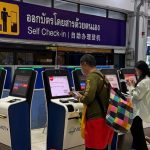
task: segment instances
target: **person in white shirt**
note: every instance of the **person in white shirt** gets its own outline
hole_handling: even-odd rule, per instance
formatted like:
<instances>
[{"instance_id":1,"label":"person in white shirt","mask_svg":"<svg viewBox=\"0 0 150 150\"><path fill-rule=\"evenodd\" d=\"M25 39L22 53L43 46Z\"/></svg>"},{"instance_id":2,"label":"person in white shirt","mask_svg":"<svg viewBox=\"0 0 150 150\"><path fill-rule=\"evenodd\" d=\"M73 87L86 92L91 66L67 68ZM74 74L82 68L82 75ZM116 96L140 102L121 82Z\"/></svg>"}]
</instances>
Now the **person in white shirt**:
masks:
<instances>
[{"instance_id":1,"label":"person in white shirt","mask_svg":"<svg viewBox=\"0 0 150 150\"><path fill-rule=\"evenodd\" d=\"M150 122L150 72L147 64L143 61L140 61L136 63L135 67L135 71L138 78L137 83L134 83L136 82L132 80L128 80L127 83L129 87L129 92L131 96L133 103L134 114L134 118L133 123L131 127L131 133L133 137L133 141L132 148L138 150L148 150L146 143L145 138L143 127L143 122L141 121Z\"/></svg>"}]
</instances>

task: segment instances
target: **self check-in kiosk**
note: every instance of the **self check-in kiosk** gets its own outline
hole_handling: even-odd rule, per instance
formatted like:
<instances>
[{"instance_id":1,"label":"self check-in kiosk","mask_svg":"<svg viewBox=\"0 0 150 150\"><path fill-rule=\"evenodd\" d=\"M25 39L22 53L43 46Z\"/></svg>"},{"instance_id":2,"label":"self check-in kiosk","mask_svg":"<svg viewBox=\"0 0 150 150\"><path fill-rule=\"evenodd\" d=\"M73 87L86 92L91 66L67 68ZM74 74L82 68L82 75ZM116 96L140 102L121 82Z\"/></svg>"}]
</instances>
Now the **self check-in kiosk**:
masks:
<instances>
[{"instance_id":1,"label":"self check-in kiosk","mask_svg":"<svg viewBox=\"0 0 150 150\"><path fill-rule=\"evenodd\" d=\"M128 93L128 88L127 83L126 85L127 80L134 80L136 84L137 80L135 73L135 70L134 69L130 69L124 68L125 69L121 69L120 72L120 77L122 82L121 83L121 89L123 93Z\"/></svg>"},{"instance_id":2,"label":"self check-in kiosk","mask_svg":"<svg viewBox=\"0 0 150 150\"><path fill-rule=\"evenodd\" d=\"M0 100L0 147L4 150L9 150L7 149L16 150L31 150L31 146L30 121L30 105L31 103L34 86L35 81L36 77L36 73L34 70L24 69L17 69L14 74L14 76L12 84L10 91L9 96Z\"/></svg>"},{"instance_id":3,"label":"self check-in kiosk","mask_svg":"<svg viewBox=\"0 0 150 150\"><path fill-rule=\"evenodd\" d=\"M106 77L110 83L113 88L117 88L119 91L120 89L119 77L116 69L102 69L101 71Z\"/></svg>"},{"instance_id":4,"label":"self check-in kiosk","mask_svg":"<svg viewBox=\"0 0 150 150\"><path fill-rule=\"evenodd\" d=\"M6 74L6 70L2 68L0 68L0 99L1 97L3 92L3 88L5 83Z\"/></svg>"},{"instance_id":5,"label":"self check-in kiosk","mask_svg":"<svg viewBox=\"0 0 150 150\"><path fill-rule=\"evenodd\" d=\"M66 70L47 70L43 72L43 78L45 87L46 95L48 110L48 121L47 142L47 150L53 149L60 150L67 149L73 147L78 146L83 144L83 139L81 138L80 131L79 114L82 110L83 106L83 104L79 102L69 95L70 89L68 77L68 74Z\"/></svg>"},{"instance_id":6,"label":"self check-in kiosk","mask_svg":"<svg viewBox=\"0 0 150 150\"><path fill-rule=\"evenodd\" d=\"M120 86L118 73L116 69L102 69L101 72L103 73L110 83L112 88L118 88L116 89L120 90ZM109 149L112 150L117 150L118 148L117 149L118 141L118 135L115 131L111 145Z\"/></svg>"},{"instance_id":7,"label":"self check-in kiosk","mask_svg":"<svg viewBox=\"0 0 150 150\"><path fill-rule=\"evenodd\" d=\"M74 86L76 91L81 91L85 90L86 84L86 76L83 75L81 71L81 69L77 69L79 70L74 70L72 73Z\"/></svg>"}]
</instances>

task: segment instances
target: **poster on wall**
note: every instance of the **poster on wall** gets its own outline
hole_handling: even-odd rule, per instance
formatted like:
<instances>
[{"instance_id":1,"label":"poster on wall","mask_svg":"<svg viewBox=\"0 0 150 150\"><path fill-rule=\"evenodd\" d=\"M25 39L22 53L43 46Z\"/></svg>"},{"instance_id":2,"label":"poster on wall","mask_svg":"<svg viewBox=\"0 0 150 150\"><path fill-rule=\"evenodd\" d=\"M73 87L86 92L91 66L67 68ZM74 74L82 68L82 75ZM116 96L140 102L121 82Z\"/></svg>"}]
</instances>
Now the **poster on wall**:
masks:
<instances>
[{"instance_id":1,"label":"poster on wall","mask_svg":"<svg viewBox=\"0 0 150 150\"><path fill-rule=\"evenodd\" d=\"M0 12L1 16L0 23L0 37L13 38L31 40L41 41L64 42L70 43L89 44L99 45L118 46L125 46L126 42L126 20L119 20L90 15L74 12L57 9L36 5L20 2L5 2L0 1Z\"/></svg>"}]
</instances>

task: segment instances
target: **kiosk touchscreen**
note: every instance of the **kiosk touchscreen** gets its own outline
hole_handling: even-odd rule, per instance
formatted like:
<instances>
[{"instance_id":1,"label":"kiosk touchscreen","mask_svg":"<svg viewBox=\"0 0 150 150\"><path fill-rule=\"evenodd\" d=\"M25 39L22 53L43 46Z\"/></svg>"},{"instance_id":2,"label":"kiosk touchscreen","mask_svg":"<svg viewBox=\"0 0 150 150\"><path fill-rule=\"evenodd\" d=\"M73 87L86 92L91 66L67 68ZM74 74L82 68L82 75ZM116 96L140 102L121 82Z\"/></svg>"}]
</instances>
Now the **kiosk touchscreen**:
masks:
<instances>
[{"instance_id":1,"label":"kiosk touchscreen","mask_svg":"<svg viewBox=\"0 0 150 150\"><path fill-rule=\"evenodd\" d=\"M112 87L115 88L119 89L120 91L120 86L119 81L118 74L116 69L102 69L101 71L106 77L109 81Z\"/></svg>"},{"instance_id":2,"label":"kiosk touchscreen","mask_svg":"<svg viewBox=\"0 0 150 150\"><path fill-rule=\"evenodd\" d=\"M137 79L135 74L135 70L133 69L125 69L127 68L119 70L121 71L121 78L122 78L124 82L121 84L121 88L123 93L127 93L128 91L128 87L126 83L128 80L134 80L135 84L137 81Z\"/></svg>"},{"instance_id":3,"label":"kiosk touchscreen","mask_svg":"<svg viewBox=\"0 0 150 150\"><path fill-rule=\"evenodd\" d=\"M67 96L68 96L70 91L70 89L67 76L50 76L49 78L50 90L53 98L54 97L58 97L62 96L60 97Z\"/></svg>"},{"instance_id":4,"label":"kiosk touchscreen","mask_svg":"<svg viewBox=\"0 0 150 150\"><path fill-rule=\"evenodd\" d=\"M12 84L10 91L9 96L0 100L0 127L1 125L0 132L0 146L3 150L7 149L16 150L31 150L31 141L30 136L31 138L30 131L30 107L36 76L36 72L33 70L17 69L14 74L14 76Z\"/></svg>"},{"instance_id":5,"label":"kiosk touchscreen","mask_svg":"<svg viewBox=\"0 0 150 150\"><path fill-rule=\"evenodd\" d=\"M43 73L43 77L45 88L47 100L49 102L54 99L54 100L64 98L71 97L69 93L70 91L70 87L68 79L68 75L66 70L45 70Z\"/></svg>"},{"instance_id":6,"label":"kiosk touchscreen","mask_svg":"<svg viewBox=\"0 0 150 150\"><path fill-rule=\"evenodd\" d=\"M1 97L3 92L3 88L5 83L6 74L6 70L2 68L0 68L0 99Z\"/></svg>"},{"instance_id":7,"label":"kiosk touchscreen","mask_svg":"<svg viewBox=\"0 0 150 150\"><path fill-rule=\"evenodd\" d=\"M67 149L73 147L78 146L83 144L83 139L81 138L80 131L80 125L78 120L80 116L80 112L82 111L83 105L83 104L78 102L75 98L70 96L69 91L70 93L70 87L68 78L68 74L66 70L47 70L43 72L43 79L45 87L46 96L48 109L48 122L47 143L47 150L52 149L59 149L57 150Z\"/></svg>"},{"instance_id":8,"label":"kiosk touchscreen","mask_svg":"<svg viewBox=\"0 0 150 150\"><path fill-rule=\"evenodd\" d=\"M82 73L80 69L73 71L72 73L74 84L75 90L77 91L81 91L85 90L86 82L86 78Z\"/></svg>"}]
</instances>

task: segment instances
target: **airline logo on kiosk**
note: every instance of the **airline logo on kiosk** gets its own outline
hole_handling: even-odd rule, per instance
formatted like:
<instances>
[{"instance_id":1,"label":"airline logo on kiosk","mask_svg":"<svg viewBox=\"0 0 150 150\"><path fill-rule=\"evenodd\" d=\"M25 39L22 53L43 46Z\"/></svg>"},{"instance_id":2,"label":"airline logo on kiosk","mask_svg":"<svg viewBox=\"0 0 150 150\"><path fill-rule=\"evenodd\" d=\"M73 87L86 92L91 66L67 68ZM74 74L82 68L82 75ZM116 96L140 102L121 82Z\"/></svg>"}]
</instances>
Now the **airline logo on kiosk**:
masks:
<instances>
[{"instance_id":1,"label":"airline logo on kiosk","mask_svg":"<svg viewBox=\"0 0 150 150\"><path fill-rule=\"evenodd\" d=\"M28 84L22 84L22 87L27 88L28 86Z\"/></svg>"},{"instance_id":2,"label":"airline logo on kiosk","mask_svg":"<svg viewBox=\"0 0 150 150\"><path fill-rule=\"evenodd\" d=\"M6 126L0 125L0 130L7 131L8 131L8 128Z\"/></svg>"},{"instance_id":3,"label":"airline logo on kiosk","mask_svg":"<svg viewBox=\"0 0 150 150\"><path fill-rule=\"evenodd\" d=\"M54 79L53 75L52 77L51 75L49 78L50 81L53 81Z\"/></svg>"},{"instance_id":4,"label":"airline logo on kiosk","mask_svg":"<svg viewBox=\"0 0 150 150\"><path fill-rule=\"evenodd\" d=\"M20 24L19 19L19 6L16 4L4 3L6 2L0 2L0 34L13 35L19 35L19 28Z\"/></svg>"},{"instance_id":5,"label":"airline logo on kiosk","mask_svg":"<svg viewBox=\"0 0 150 150\"><path fill-rule=\"evenodd\" d=\"M79 132L80 131L80 127L73 127L69 129L68 133L72 135L76 132Z\"/></svg>"}]
</instances>

